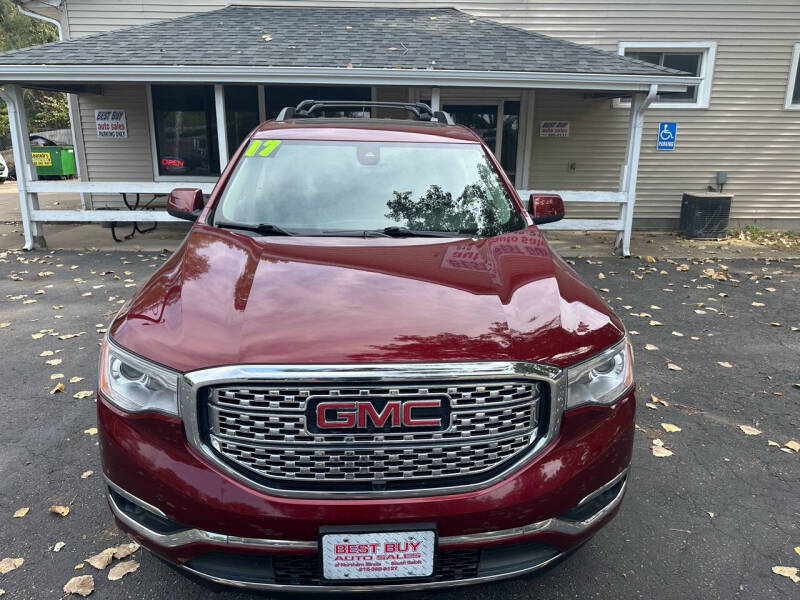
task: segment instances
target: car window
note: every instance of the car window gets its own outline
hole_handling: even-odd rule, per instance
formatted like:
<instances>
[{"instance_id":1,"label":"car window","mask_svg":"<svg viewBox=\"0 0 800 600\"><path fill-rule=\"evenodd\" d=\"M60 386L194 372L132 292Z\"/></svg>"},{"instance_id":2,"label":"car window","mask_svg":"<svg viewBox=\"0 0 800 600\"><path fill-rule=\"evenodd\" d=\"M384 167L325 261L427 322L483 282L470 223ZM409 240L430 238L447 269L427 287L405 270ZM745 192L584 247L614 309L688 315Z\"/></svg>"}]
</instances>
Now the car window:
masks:
<instances>
[{"instance_id":1,"label":"car window","mask_svg":"<svg viewBox=\"0 0 800 600\"><path fill-rule=\"evenodd\" d=\"M224 220L255 224L269 223L294 232L309 233L337 230L374 230L394 226L423 231L441 231L480 236L492 236L524 227L525 223L480 144L316 141L294 140L253 140L244 153L222 195L216 214Z\"/></svg>"}]
</instances>

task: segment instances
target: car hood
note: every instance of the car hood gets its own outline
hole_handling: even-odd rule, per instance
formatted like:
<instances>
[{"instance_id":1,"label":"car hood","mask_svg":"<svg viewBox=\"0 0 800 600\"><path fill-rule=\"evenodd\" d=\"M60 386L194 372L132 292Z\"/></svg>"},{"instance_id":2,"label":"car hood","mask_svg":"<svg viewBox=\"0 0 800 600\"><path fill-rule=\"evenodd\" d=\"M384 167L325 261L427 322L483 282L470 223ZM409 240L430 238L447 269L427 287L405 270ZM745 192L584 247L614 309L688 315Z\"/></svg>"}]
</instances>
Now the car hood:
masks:
<instances>
[{"instance_id":1,"label":"car hood","mask_svg":"<svg viewBox=\"0 0 800 600\"><path fill-rule=\"evenodd\" d=\"M122 309L111 327L111 337L119 344L154 361L184 372L214 366L237 364L478 361L495 360L536 361L561 366L574 363L620 340L624 327L600 298L555 254L535 227L487 239L401 238L256 237L196 223L178 250Z\"/></svg>"}]
</instances>

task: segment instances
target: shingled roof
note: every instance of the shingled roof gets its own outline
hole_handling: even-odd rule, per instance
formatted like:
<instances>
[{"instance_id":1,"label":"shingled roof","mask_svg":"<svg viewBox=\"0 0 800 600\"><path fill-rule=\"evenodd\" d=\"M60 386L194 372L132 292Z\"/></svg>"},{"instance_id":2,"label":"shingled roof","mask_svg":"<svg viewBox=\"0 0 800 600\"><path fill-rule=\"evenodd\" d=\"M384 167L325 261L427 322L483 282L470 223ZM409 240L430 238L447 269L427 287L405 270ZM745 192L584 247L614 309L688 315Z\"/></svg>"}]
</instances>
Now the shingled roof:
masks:
<instances>
[{"instance_id":1,"label":"shingled roof","mask_svg":"<svg viewBox=\"0 0 800 600\"><path fill-rule=\"evenodd\" d=\"M398 69L450 71L586 74L644 76L678 76L686 74L590 47L569 42L469 15L455 9L355 8L331 8L248 6L234 6L222 9L0 54L0 74L2 65L58 66L105 65L303 67L369 69Z\"/></svg>"}]
</instances>

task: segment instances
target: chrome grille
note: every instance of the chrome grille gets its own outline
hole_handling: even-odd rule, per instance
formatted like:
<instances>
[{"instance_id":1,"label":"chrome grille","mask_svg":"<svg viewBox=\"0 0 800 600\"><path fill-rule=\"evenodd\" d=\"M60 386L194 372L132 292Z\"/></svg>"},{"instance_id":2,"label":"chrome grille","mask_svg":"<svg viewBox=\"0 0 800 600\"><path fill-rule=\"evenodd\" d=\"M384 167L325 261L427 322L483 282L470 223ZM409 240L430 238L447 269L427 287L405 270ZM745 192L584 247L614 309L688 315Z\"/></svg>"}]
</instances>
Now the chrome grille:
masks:
<instances>
[{"instance_id":1,"label":"chrome grille","mask_svg":"<svg viewBox=\"0 0 800 600\"><path fill-rule=\"evenodd\" d=\"M448 382L427 382L423 385L365 384L349 383L340 387L297 384L243 384L210 388L204 405L207 440L216 453L248 477L265 478L269 484L285 489L338 490L350 484L362 489L402 489L411 485L424 485L428 488L447 485L456 479L489 477L496 468L507 464L523 452L538 438L542 382L525 379L484 383ZM351 396L362 398L394 396L426 398L435 395L449 398L451 408L450 427L443 431L352 433L311 433L306 427L306 402L308 398Z\"/></svg>"}]
</instances>

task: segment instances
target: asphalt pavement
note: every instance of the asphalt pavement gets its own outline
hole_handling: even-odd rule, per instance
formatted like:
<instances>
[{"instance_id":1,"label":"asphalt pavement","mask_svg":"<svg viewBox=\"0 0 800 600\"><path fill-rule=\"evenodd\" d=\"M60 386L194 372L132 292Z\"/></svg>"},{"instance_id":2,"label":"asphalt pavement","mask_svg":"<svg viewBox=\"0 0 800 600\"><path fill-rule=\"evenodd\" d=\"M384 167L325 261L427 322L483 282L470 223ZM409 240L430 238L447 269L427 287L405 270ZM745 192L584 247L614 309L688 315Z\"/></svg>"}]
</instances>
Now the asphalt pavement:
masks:
<instances>
[{"instance_id":1,"label":"asphalt pavement","mask_svg":"<svg viewBox=\"0 0 800 600\"><path fill-rule=\"evenodd\" d=\"M773 572L773 566L800 567L800 473L800 454L792 449L800 435L800 259L671 260L642 258L572 259L578 272L600 291L626 323L635 346L638 399L637 429L629 490L618 517L571 557L543 574L454 591L408 595L403 598L472 599L646 598L777 599L800 598L800 584ZM63 598L62 586L73 576L93 574L96 599L241 599L255 596L235 591L212 592L178 574L141 549L132 555L140 568L115 582L86 562L87 557L128 540L116 528L104 500L96 435L94 394L99 340L118 306L140 286L168 254L150 252L0 251L0 544L0 558L24 558L22 565L0 577L3 600ZM66 517L49 511L53 505L69 507ZM26 515L14 518L14 513L26 507ZM61 382L64 391L52 391Z\"/></svg>"}]
</instances>

